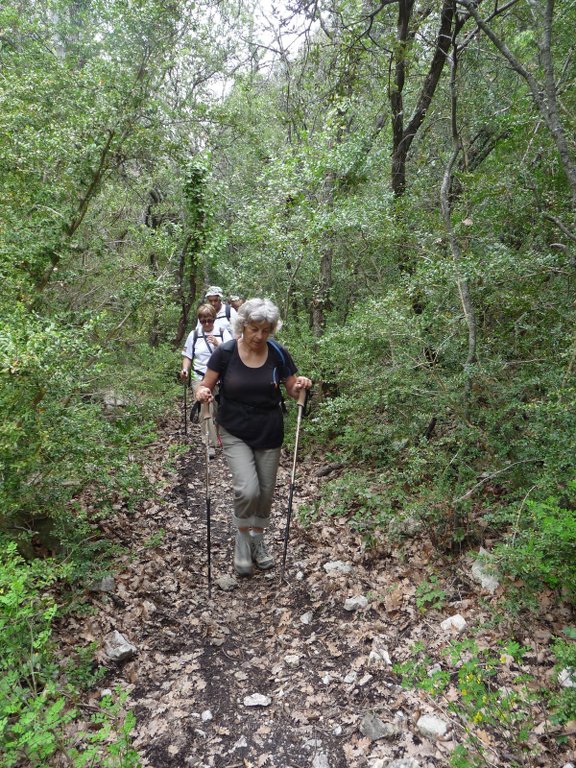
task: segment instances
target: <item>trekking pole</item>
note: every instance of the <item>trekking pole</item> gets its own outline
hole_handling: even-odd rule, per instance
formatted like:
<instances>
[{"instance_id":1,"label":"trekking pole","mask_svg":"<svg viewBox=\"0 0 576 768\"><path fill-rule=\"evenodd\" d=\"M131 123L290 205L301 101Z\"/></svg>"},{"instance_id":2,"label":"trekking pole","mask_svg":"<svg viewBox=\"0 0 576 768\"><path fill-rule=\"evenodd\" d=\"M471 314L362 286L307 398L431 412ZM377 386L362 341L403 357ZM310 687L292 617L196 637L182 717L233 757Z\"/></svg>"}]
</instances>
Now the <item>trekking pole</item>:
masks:
<instances>
[{"instance_id":1,"label":"trekking pole","mask_svg":"<svg viewBox=\"0 0 576 768\"><path fill-rule=\"evenodd\" d=\"M295 439L293 460L291 477L288 502L287 517L284 538L284 546L282 562L280 574L280 581L284 580L285 567L290 529L293 497L295 482L296 465L301 421L302 415L306 405L309 394L309 389L301 389L297 403L298 409Z\"/></svg>"},{"instance_id":2,"label":"trekking pole","mask_svg":"<svg viewBox=\"0 0 576 768\"><path fill-rule=\"evenodd\" d=\"M184 391L183 408L184 434L186 435L188 434L187 427L187 398L188 380L188 376L184 382Z\"/></svg>"},{"instance_id":3,"label":"trekking pole","mask_svg":"<svg viewBox=\"0 0 576 768\"><path fill-rule=\"evenodd\" d=\"M201 409L202 429L204 435L205 445L205 483L206 505L206 534L207 556L208 597L210 600L212 583L211 570L211 501L210 496L209 465L210 461L209 454L209 421L212 417L212 408L210 403L202 403Z\"/></svg>"}]
</instances>

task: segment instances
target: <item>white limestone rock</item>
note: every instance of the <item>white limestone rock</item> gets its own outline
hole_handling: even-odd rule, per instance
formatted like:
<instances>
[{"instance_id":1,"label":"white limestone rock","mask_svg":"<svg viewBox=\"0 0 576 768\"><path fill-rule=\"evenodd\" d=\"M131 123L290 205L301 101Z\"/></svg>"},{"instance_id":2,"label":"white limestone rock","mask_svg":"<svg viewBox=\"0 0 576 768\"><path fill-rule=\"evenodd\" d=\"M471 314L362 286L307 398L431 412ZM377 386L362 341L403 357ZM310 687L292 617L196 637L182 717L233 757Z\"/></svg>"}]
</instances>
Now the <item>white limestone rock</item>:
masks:
<instances>
[{"instance_id":1,"label":"white limestone rock","mask_svg":"<svg viewBox=\"0 0 576 768\"><path fill-rule=\"evenodd\" d=\"M463 632L467 625L467 623L463 616L459 614L455 614L441 622L440 627L441 625L442 630L450 632L454 634L459 634Z\"/></svg>"},{"instance_id":2,"label":"white limestone rock","mask_svg":"<svg viewBox=\"0 0 576 768\"><path fill-rule=\"evenodd\" d=\"M367 598L361 595L357 595L349 598L345 601L344 606L344 610L351 612L365 608L368 604Z\"/></svg>"},{"instance_id":3,"label":"white limestone rock","mask_svg":"<svg viewBox=\"0 0 576 768\"><path fill-rule=\"evenodd\" d=\"M250 707L267 707L272 703L272 699L268 696L257 693L244 697L243 702L245 706Z\"/></svg>"},{"instance_id":4,"label":"white limestone rock","mask_svg":"<svg viewBox=\"0 0 576 768\"><path fill-rule=\"evenodd\" d=\"M351 563L346 562L339 560L326 562L323 567L325 571L329 576L336 575L343 575L351 573L353 568Z\"/></svg>"},{"instance_id":5,"label":"white limestone rock","mask_svg":"<svg viewBox=\"0 0 576 768\"><path fill-rule=\"evenodd\" d=\"M119 631L115 630L105 637L105 653L110 660L120 662L132 658L137 652L137 647L130 643Z\"/></svg>"},{"instance_id":6,"label":"white limestone rock","mask_svg":"<svg viewBox=\"0 0 576 768\"><path fill-rule=\"evenodd\" d=\"M416 723L417 730L424 736L434 740L443 738L445 736L449 726L442 720L432 715L422 715Z\"/></svg>"},{"instance_id":7,"label":"white limestone rock","mask_svg":"<svg viewBox=\"0 0 576 768\"><path fill-rule=\"evenodd\" d=\"M558 682L561 687L568 688L576 688L576 676L574 670L569 668L565 668L559 672L558 677Z\"/></svg>"},{"instance_id":8,"label":"white limestone rock","mask_svg":"<svg viewBox=\"0 0 576 768\"><path fill-rule=\"evenodd\" d=\"M359 729L362 734L373 741L392 738L399 734L399 730L396 724L390 723L385 723L372 712L367 712L362 719Z\"/></svg>"},{"instance_id":9,"label":"white limestone rock","mask_svg":"<svg viewBox=\"0 0 576 768\"><path fill-rule=\"evenodd\" d=\"M490 555L482 546L479 551L479 557L472 566L471 571L472 577L480 584L482 588L493 594L499 586L500 583L494 572L494 569L490 567L489 561Z\"/></svg>"},{"instance_id":10,"label":"white limestone rock","mask_svg":"<svg viewBox=\"0 0 576 768\"><path fill-rule=\"evenodd\" d=\"M223 591L228 592L238 587L238 583L235 578L227 575L222 575L215 580L215 584Z\"/></svg>"}]
</instances>

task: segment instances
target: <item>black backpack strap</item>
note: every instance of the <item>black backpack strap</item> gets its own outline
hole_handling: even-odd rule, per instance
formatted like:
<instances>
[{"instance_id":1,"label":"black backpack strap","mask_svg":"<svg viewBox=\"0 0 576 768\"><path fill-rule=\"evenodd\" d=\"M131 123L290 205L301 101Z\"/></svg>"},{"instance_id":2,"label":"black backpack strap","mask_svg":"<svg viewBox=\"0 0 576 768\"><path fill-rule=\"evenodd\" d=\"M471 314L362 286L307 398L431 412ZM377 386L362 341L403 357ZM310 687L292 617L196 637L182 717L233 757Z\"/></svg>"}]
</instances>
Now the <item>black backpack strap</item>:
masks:
<instances>
[{"instance_id":1,"label":"black backpack strap","mask_svg":"<svg viewBox=\"0 0 576 768\"><path fill-rule=\"evenodd\" d=\"M198 330L199 329L195 328L193 336L192 355L192 361L194 358L195 352L195 348L198 337Z\"/></svg>"},{"instance_id":2,"label":"black backpack strap","mask_svg":"<svg viewBox=\"0 0 576 768\"><path fill-rule=\"evenodd\" d=\"M281 373L286 373L286 364L287 360L284 352L282 348L276 341L272 339L268 339L267 343L270 349L271 348L275 354L276 358L277 368L283 369ZM281 377L279 374L279 382Z\"/></svg>"},{"instance_id":3,"label":"black backpack strap","mask_svg":"<svg viewBox=\"0 0 576 768\"><path fill-rule=\"evenodd\" d=\"M225 306L225 312L226 318L229 322L230 321L231 313L231 307L229 303L226 303Z\"/></svg>"},{"instance_id":4,"label":"black backpack strap","mask_svg":"<svg viewBox=\"0 0 576 768\"><path fill-rule=\"evenodd\" d=\"M287 409L283 393L280 387L280 382L282 377L280 371L286 367L286 358L281 346L275 341L271 339L267 340L268 347L272 350L276 357L276 367L274 370L274 379L279 392L281 409L285 413L287 413ZM278 372L277 381L276 378L276 373Z\"/></svg>"},{"instance_id":5,"label":"black backpack strap","mask_svg":"<svg viewBox=\"0 0 576 768\"><path fill-rule=\"evenodd\" d=\"M237 343L235 339L231 339L226 342L222 343L219 348L224 366L223 370L220 373L220 379L223 379L225 373L228 366Z\"/></svg>"},{"instance_id":6,"label":"black backpack strap","mask_svg":"<svg viewBox=\"0 0 576 768\"><path fill-rule=\"evenodd\" d=\"M202 336L209 352L212 354L213 350L214 351L209 342L205 332L206 331L202 330Z\"/></svg>"}]
</instances>

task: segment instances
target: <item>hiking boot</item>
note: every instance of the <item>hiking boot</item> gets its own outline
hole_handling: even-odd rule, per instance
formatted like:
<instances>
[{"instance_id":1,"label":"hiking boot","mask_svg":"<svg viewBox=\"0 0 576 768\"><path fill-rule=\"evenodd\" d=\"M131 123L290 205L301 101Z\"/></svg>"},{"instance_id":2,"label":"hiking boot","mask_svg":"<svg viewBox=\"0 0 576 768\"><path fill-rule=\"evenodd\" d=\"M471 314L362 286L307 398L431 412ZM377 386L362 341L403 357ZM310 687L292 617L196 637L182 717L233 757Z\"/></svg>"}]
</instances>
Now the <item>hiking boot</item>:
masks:
<instances>
[{"instance_id":1,"label":"hiking boot","mask_svg":"<svg viewBox=\"0 0 576 768\"><path fill-rule=\"evenodd\" d=\"M214 447L209 447L208 450L208 455L209 459L214 459L216 456L216 451Z\"/></svg>"},{"instance_id":2,"label":"hiking boot","mask_svg":"<svg viewBox=\"0 0 576 768\"><path fill-rule=\"evenodd\" d=\"M256 534L251 537L250 546L252 559L261 570L268 570L274 566L274 558L268 550L264 541L262 534Z\"/></svg>"},{"instance_id":3,"label":"hiking boot","mask_svg":"<svg viewBox=\"0 0 576 768\"><path fill-rule=\"evenodd\" d=\"M241 576L252 575L252 569L251 538L249 534L238 531L236 535L234 555L234 567L237 575Z\"/></svg>"}]
</instances>

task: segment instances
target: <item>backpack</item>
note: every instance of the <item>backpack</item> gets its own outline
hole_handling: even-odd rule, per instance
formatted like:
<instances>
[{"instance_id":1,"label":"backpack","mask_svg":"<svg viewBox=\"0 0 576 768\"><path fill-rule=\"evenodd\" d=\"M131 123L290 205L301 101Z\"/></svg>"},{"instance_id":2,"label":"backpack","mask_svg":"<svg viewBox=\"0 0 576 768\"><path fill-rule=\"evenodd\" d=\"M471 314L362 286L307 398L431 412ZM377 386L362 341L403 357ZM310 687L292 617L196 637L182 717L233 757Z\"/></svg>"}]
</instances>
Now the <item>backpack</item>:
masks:
<instances>
[{"instance_id":1,"label":"backpack","mask_svg":"<svg viewBox=\"0 0 576 768\"><path fill-rule=\"evenodd\" d=\"M195 349L196 343L199 337L199 332L197 328L194 329L192 352L192 360L194 359L195 353ZM208 348L211 352L213 351L210 346L209 342L207 340L206 336L203 332L202 335ZM219 335L223 341L223 334L221 328L219 333L210 333L209 335Z\"/></svg>"},{"instance_id":2,"label":"backpack","mask_svg":"<svg viewBox=\"0 0 576 768\"><path fill-rule=\"evenodd\" d=\"M285 414L287 410L284 397L279 387L280 379L279 369L285 367L287 361L284 352L279 344L271 339L267 339L267 346L272 350L276 358L276 365L273 376L279 392L281 409ZM220 345L221 352L225 353L223 359L226 366L220 375L220 379L224 379L224 374L231 358L237 342L235 338Z\"/></svg>"},{"instance_id":3,"label":"backpack","mask_svg":"<svg viewBox=\"0 0 576 768\"><path fill-rule=\"evenodd\" d=\"M231 308L230 304L226 303L223 304L225 311L225 316L227 321L229 322L231 317ZM217 315L216 320L221 319L222 319L222 315Z\"/></svg>"}]
</instances>

